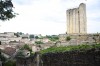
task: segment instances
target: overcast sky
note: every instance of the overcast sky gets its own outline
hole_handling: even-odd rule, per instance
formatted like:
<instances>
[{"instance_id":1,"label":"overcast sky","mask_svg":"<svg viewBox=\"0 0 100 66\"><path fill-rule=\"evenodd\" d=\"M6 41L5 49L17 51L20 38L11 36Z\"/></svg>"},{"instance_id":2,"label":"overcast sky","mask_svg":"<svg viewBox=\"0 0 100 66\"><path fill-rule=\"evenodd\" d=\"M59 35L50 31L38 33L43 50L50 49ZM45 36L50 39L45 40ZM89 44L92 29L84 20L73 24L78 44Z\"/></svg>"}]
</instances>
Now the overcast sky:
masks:
<instances>
[{"instance_id":1,"label":"overcast sky","mask_svg":"<svg viewBox=\"0 0 100 66\"><path fill-rule=\"evenodd\" d=\"M0 32L20 32L34 34L40 34L45 35L60 34L65 33L67 31L66 20L67 20L66 17L66 10L71 8L75 8L79 6L80 3L84 3L86 4L87 20L87 32L90 33L95 33L100 32L100 0L12 0L15 8L15 12L19 13L19 15L16 15L18 16L14 18L9 21L2 22L1 20L0 25Z\"/></svg>"}]
</instances>

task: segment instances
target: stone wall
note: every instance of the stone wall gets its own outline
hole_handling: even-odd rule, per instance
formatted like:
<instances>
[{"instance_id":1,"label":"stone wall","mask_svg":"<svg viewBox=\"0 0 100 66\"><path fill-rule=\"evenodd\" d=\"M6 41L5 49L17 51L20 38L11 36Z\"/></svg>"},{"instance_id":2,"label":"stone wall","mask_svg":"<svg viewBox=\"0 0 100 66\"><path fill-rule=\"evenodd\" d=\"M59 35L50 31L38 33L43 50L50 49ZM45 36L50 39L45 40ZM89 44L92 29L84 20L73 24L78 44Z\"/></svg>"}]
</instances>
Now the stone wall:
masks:
<instances>
[{"instance_id":1,"label":"stone wall","mask_svg":"<svg viewBox=\"0 0 100 66\"><path fill-rule=\"evenodd\" d=\"M2 61L0 59L0 66L2 66Z\"/></svg>"},{"instance_id":2,"label":"stone wall","mask_svg":"<svg viewBox=\"0 0 100 66\"><path fill-rule=\"evenodd\" d=\"M37 58L36 60L37 54L33 55L35 56L25 57L27 58L23 57L24 58L20 57L16 57L16 66L37 66Z\"/></svg>"},{"instance_id":3,"label":"stone wall","mask_svg":"<svg viewBox=\"0 0 100 66\"><path fill-rule=\"evenodd\" d=\"M16 66L41 66L42 65L41 56L40 58L40 54L41 53L37 52L32 56L24 58L26 57L16 57Z\"/></svg>"},{"instance_id":4,"label":"stone wall","mask_svg":"<svg viewBox=\"0 0 100 66\"><path fill-rule=\"evenodd\" d=\"M17 58L16 62L16 66L100 66L100 48L96 49L94 49L96 48L92 49L81 51L83 50L79 51L78 50L76 51L77 50L72 51L62 52L54 53L50 53L42 54L42 55L38 53L37 53L33 56L26 58Z\"/></svg>"},{"instance_id":5,"label":"stone wall","mask_svg":"<svg viewBox=\"0 0 100 66\"><path fill-rule=\"evenodd\" d=\"M57 53L49 53L42 55L41 59L42 59L43 64L40 65L45 66L100 66L100 48L98 49L93 49L85 51L73 51L65 52L61 53L63 52Z\"/></svg>"},{"instance_id":6,"label":"stone wall","mask_svg":"<svg viewBox=\"0 0 100 66\"><path fill-rule=\"evenodd\" d=\"M89 45L96 43L100 43L100 33L95 33L93 34L83 34L85 35L81 34L68 34L64 35L66 34L62 35L59 35L59 41L61 42L60 46L74 45L85 44L91 44ZM66 41L66 39L68 36L72 39L70 41ZM63 42L62 40L63 38Z\"/></svg>"}]
</instances>

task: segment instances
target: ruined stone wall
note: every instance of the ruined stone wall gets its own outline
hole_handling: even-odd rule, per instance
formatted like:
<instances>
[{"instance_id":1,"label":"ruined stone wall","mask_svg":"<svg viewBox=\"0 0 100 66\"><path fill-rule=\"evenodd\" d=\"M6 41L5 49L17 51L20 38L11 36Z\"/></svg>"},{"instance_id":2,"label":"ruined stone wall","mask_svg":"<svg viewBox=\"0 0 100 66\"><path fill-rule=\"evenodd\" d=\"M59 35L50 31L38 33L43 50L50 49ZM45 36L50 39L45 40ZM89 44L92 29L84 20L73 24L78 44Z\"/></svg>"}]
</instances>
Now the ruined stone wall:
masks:
<instances>
[{"instance_id":1,"label":"ruined stone wall","mask_svg":"<svg viewBox=\"0 0 100 66\"><path fill-rule=\"evenodd\" d=\"M33 56L27 57L16 57L16 66L37 66L37 54L36 52Z\"/></svg>"},{"instance_id":2,"label":"ruined stone wall","mask_svg":"<svg viewBox=\"0 0 100 66\"><path fill-rule=\"evenodd\" d=\"M34 58L33 57L31 58L17 58L16 62L16 66L35 66L34 62Z\"/></svg>"},{"instance_id":3,"label":"ruined stone wall","mask_svg":"<svg viewBox=\"0 0 100 66\"><path fill-rule=\"evenodd\" d=\"M41 63L40 53L38 52L34 52L36 53L32 56L28 57L16 57L16 66L41 66L42 62Z\"/></svg>"},{"instance_id":4,"label":"ruined stone wall","mask_svg":"<svg viewBox=\"0 0 100 66\"><path fill-rule=\"evenodd\" d=\"M89 45L93 44L100 43L100 33L96 33L92 34L86 34L82 35L84 34L76 35L73 34L71 35L72 34L68 35L67 34L63 36L59 36L59 41L61 42L60 45L61 46L74 45L87 44L91 44ZM66 40L66 36L67 38L68 36L72 39L69 41ZM62 40L63 38L63 42Z\"/></svg>"},{"instance_id":5,"label":"ruined stone wall","mask_svg":"<svg viewBox=\"0 0 100 66\"><path fill-rule=\"evenodd\" d=\"M32 57L24 58L17 58L16 62L16 66L100 66L100 48L97 49L93 48L94 49L83 50L79 51L79 50L70 51L64 52L48 53L44 54L40 55L42 54L35 54L33 58L33 55Z\"/></svg>"},{"instance_id":6,"label":"ruined stone wall","mask_svg":"<svg viewBox=\"0 0 100 66\"><path fill-rule=\"evenodd\" d=\"M100 48L98 49L93 49L85 51L72 51L66 52L52 53L48 53L41 56L43 57L41 57L43 62L44 63L40 65L45 66L100 66Z\"/></svg>"}]
</instances>

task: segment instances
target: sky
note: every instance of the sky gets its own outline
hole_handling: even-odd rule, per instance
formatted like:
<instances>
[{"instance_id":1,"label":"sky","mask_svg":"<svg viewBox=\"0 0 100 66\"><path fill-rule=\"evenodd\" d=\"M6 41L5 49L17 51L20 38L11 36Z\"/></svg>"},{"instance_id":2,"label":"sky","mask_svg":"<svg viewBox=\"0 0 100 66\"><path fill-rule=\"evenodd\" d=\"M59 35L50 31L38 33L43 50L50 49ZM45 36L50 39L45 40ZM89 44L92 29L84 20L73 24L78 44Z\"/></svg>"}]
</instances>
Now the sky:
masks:
<instances>
[{"instance_id":1,"label":"sky","mask_svg":"<svg viewBox=\"0 0 100 66\"><path fill-rule=\"evenodd\" d=\"M84 3L86 4L86 8L87 22L87 32L90 33L95 33L99 32L100 34L100 0L12 0L13 3L15 8L14 9L15 12L19 14L20 15L18 15L14 18L8 21L3 21L5 22L0 21L0 32L20 32L32 34L37 34L48 35L52 35L65 34L67 30L67 25L66 20L67 22L66 15L66 10L69 9L76 8L78 7L80 3Z\"/></svg>"}]
</instances>

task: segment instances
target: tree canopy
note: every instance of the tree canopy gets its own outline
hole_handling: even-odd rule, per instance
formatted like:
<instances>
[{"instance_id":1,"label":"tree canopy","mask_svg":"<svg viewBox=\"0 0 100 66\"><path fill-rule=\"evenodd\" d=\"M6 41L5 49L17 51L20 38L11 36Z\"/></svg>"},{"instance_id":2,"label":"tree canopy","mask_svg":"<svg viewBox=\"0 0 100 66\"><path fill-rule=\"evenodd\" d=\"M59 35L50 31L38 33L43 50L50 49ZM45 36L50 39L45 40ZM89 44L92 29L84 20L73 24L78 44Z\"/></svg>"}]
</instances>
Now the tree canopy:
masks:
<instances>
[{"instance_id":1,"label":"tree canopy","mask_svg":"<svg viewBox=\"0 0 100 66\"><path fill-rule=\"evenodd\" d=\"M21 50L25 50L24 49L29 51L32 52L32 49L28 46L30 45L25 44L21 49Z\"/></svg>"},{"instance_id":2,"label":"tree canopy","mask_svg":"<svg viewBox=\"0 0 100 66\"><path fill-rule=\"evenodd\" d=\"M66 38L66 41L70 41L71 39L70 35L69 37L68 35Z\"/></svg>"},{"instance_id":3,"label":"tree canopy","mask_svg":"<svg viewBox=\"0 0 100 66\"><path fill-rule=\"evenodd\" d=\"M59 38L57 35L53 35L51 36L47 35L46 37L50 39L51 41L55 41L60 39Z\"/></svg>"},{"instance_id":4,"label":"tree canopy","mask_svg":"<svg viewBox=\"0 0 100 66\"><path fill-rule=\"evenodd\" d=\"M34 38L35 36L34 35L30 35L29 38Z\"/></svg>"},{"instance_id":5,"label":"tree canopy","mask_svg":"<svg viewBox=\"0 0 100 66\"><path fill-rule=\"evenodd\" d=\"M0 20L4 21L7 20L11 19L17 15L18 14L13 11L14 6L13 5L12 0L0 0Z\"/></svg>"}]
</instances>

